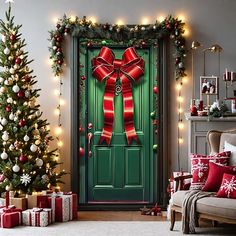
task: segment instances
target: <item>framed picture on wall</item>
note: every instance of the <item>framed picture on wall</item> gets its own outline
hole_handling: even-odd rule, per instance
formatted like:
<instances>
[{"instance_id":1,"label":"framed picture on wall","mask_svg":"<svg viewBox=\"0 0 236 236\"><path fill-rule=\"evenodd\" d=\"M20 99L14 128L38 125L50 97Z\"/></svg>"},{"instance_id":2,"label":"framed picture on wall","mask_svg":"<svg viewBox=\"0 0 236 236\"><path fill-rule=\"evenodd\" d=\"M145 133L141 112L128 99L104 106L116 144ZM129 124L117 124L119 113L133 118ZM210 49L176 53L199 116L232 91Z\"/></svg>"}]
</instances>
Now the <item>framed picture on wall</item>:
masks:
<instances>
[{"instance_id":1,"label":"framed picture on wall","mask_svg":"<svg viewBox=\"0 0 236 236\"><path fill-rule=\"evenodd\" d=\"M200 76L200 94L203 95L203 94L210 95L217 95L218 93L218 77L214 76Z\"/></svg>"}]
</instances>

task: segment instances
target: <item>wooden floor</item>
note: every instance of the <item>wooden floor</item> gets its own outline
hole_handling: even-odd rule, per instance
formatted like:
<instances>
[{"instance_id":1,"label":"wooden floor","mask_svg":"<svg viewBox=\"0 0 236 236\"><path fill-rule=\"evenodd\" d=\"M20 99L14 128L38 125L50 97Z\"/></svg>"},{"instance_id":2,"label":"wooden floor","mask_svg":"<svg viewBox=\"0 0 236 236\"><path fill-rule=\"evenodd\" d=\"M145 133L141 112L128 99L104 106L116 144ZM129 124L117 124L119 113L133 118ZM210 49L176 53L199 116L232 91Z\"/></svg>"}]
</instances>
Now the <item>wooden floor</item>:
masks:
<instances>
[{"instance_id":1,"label":"wooden floor","mask_svg":"<svg viewBox=\"0 0 236 236\"><path fill-rule=\"evenodd\" d=\"M167 213L163 212L163 216L155 216L145 215L141 215L140 211L80 211L78 212L79 220L82 221L167 221L165 214Z\"/></svg>"}]
</instances>

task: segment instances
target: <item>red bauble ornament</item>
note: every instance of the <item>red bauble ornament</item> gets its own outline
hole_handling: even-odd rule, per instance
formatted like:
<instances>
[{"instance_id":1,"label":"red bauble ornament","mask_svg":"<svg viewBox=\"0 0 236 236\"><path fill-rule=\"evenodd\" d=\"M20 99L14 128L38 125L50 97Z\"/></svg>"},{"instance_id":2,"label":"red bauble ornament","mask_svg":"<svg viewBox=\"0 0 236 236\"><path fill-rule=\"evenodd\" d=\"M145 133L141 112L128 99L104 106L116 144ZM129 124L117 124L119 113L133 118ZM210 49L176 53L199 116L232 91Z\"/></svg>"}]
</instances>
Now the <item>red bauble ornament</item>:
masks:
<instances>
[{"instance_id":1,"label":"red bauble ornament","mask_svg":"<svg viewBox=\"0 0 236 236\"><path fill-rule=\"evenodd\" d=\"M180 57L178 57L175 59L175 63L178 64L180 61Z\"/></svg>"},{"instance_id":2,"label":"red bauble ornament","mask_svg":"<svg viewBox=\"0 0 236 236\"><path fill-rule=\"evenodd\" d=\"M13 41L17 40L16 39L16 35L15 34L11 34L10 36L10 40Z\"/></svg>"},{"instance_id":3,"label":"red bauble ornament","mask_svg":"<svg viewBox=\"0 0 236 236\"><path fill-rule=\"evenodd\" d=\"M194 104L190 109L190 112L192 116L197 116L198 114L197 108Z\"/></svg>"},{"instance_id":4,"label":"red bauble ornament","mask_svg":"<svg viewBox=\"0 0 236 236\"><path fill-rule=\"evenodd\" d=\"M94 124L90 123L88 125L88 129L92 129L93 125Z\"/></svg>"},{"instance_id":5,"label":"red bauble ornament","mask_svg":"<svg viewBox=\"0 0 236 236\"><path fill-rule=\"evenodd\" d=\"M62 65L63 64L63 60L57 60L57 64Z\"/></svg>"},{"instance_id":6,"label":"red bauble ornament","mask_svg":"<svg viewBox=\"0 0 236 236\"><path fill-rule=\"evenodd\" d=\"M26 122L24 119L21 119L19 122L19 126L21 127L25 126Z\"/></svg>"},{"instance_id":7,"label":"red bauble ornament","mask_svg":"<svg viewBox=\"0 0 236 236\"><path fill-rule=\"evenodd\" d=\"M80 147L79 152L80 157L83 157L84 155L84 148Z\"/></svg>"},{"instance_id":8,"label":"red bauble ornament","mask_svg":"<svg viewBox=\"0 0 236 236\"><path fill-rule=\"evenodd\" d=\"M8 104L8 106L6 106L5 110L8 112L12 111L11 110L11 108Z\"/></svg>"},{"instance_id":9,"label":"red bauble ornament","mask_svg":"<svg viewBox=\"0 0 236 236\"><path fill-rule=\"evenodd\" d=\"M86 76L84 75L82 75L81 78L81 80L86 80Z\"/></svg>"},{"instance_id":10,"label":"red bauble ornament","mask_svg":"<svg viewBox=\"0 0 236 236\"><path fill-rule=\"evenodd\" d=\"M93 43L91 41L87 43L87 47L92 47L93 45Z\"/></svg>"},{"instance_id":11,"label":"red bauble ornament","mask_svg":"<svg viewBox=\"0 0 236 236\"><path fill-rule=\"evenodd\" d=\"M15 60L15 64L16 64L20 65L21 63L21 58L17 57Z\"/></svg>"},{"instance_id":12,"label":"red bauble ornament","mask_svg":"<svg viewBox=\"0 0 236 236\"><path fill-rule=\"evenodd\" d=\"M84 128L82 127L80 127L79 130L80 133L84 132Z\"/></svg>"},{"instance_id":13,"label":"red bauble ornament","mask_svg":"<svg viewBox=\"0 0 236 236\"><path fill-rule=\"evenodd\" d=\"M31 78L30 79L29 75L25 75L23 78L24 81L26 82L30 82Z\"/></svg>"},{"instance_id":14,"label":"red bauble ornament","mask_svg":"<svg viewBox=\"0 0 236 236\"><path fill-rule=\"evenodd\" d=\"M65 28L64 32L67 33L71 32L70 31L70 29L69 28Z\"/></svg>"},{"instance_id":15,"label":"red bauble ornament","mask_svg":"<svg viewBox=\"0 0 236 236\"><path fill-rule=\"evenodd\" d=\"M59 42L63 41L62 40L62 38L63 37L60 36L56 37L56 41Z\"/></svg>"},{"instance_id":16,"label":"red bauble ornament","mask_svg":"<svg viewBox=\"0 0 236 236\"><path fill-rule=\"evenodd\" d=\"M27 162L28 160L27 156L26 156L22 154L21 154L19 158L19 161L23 163Z\"/></svg>"},{"instance_id":17,"label":"red bauble ornament","mask_svg":"<svg viewBox=\"0 0 236 236\"><path fill-rule=\"evenodd\" d=\"M58 49L57 47L57 52L61 53L62 52L62 48L60 46Z\"/></svg>"},{"instance_id":18,"label":"red bauble ornament","mask_svg":"<svg viewBox=\"0 0 236 236\"><path fill-rule=\"evenodd\" d=\"M146 46L146 42L144 41L141 42L141 47L145 47Z\"/></svg>"},{"instance_id":19,"label":"red bauble ornament","mask_svg":"<svg viewBox=\"0 0 236 236\"><path fill-rule=\"evenodd\" d=\"M19 98L23 98L25 95L23 91L21 89L17 94L17 95Z\"/></svg>"},{"instance_id":20,"label":"red bauble ornament","mask_svg":"<svg viewBox=\"0 0 236 236\"><path fill-rule=\"evenodd\" d=\"M156 86L153 87L153 91L156 95L158 92L158 87Z\"/></svg>"}]
</instances>

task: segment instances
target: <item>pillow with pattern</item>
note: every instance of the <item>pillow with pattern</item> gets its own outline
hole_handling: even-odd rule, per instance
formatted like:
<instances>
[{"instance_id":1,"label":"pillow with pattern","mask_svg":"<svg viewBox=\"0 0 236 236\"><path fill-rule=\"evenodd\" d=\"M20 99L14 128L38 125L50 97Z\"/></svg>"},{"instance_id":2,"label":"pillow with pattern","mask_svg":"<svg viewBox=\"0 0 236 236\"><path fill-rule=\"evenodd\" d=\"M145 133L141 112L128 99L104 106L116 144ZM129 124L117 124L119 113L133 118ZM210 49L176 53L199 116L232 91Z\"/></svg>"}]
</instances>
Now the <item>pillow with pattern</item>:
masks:
<instances>
[{"instance_id":1,"label":"pillow with pattern","mask_svg":"<svg viewBox=\"0 0 236 236\"><path fill-rule=\"evenodd\" d=\"M216 196L218 197L225 198L231 198L236 199L236 175L232 175L230 174L224 173L220 188L218 191Z\"/></svg>"},{"instance_id":2,"label":"pillow with pattern","mask_svg":"<svg viewBox=\"0 0 236 236\"><path fill-rule=\"evenodd\" d=\"M201 190L205 184L206 181L208 176L209 168L209 164L210 160L212 162L219 163L223 165L227 165L229 164L229 160L231 153L230 151L226 151L228 152L224 152L213 155L207 155L191 154L191 173L193 176L191 182L191 184L190 189L195 190Z\"/></svg>"}]
</instances>

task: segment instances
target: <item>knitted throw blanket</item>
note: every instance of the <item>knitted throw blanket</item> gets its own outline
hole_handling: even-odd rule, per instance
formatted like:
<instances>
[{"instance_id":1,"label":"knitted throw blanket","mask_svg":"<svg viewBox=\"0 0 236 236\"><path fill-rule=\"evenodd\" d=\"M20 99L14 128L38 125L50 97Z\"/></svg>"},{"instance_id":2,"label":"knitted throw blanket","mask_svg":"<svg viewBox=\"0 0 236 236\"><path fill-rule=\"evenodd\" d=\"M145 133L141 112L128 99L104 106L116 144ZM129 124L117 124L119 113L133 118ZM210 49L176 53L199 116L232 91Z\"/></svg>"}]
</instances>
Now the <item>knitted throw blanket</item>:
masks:
<instances>
[{"instance_id":1,"label":"knitted throw blanket","mask_svg":"<svg viewBox=\"0 0 236 236\"><path fill-rule=\"evenodd\" d=\"M213 193L198 191L200 190L191 190L187 192L183 201L182 210L182 232L185 234L194 234L195 232L195 226L197 221L196 204L197 200L206 197L215 195Z\"/></svg>"}]
</instances>

